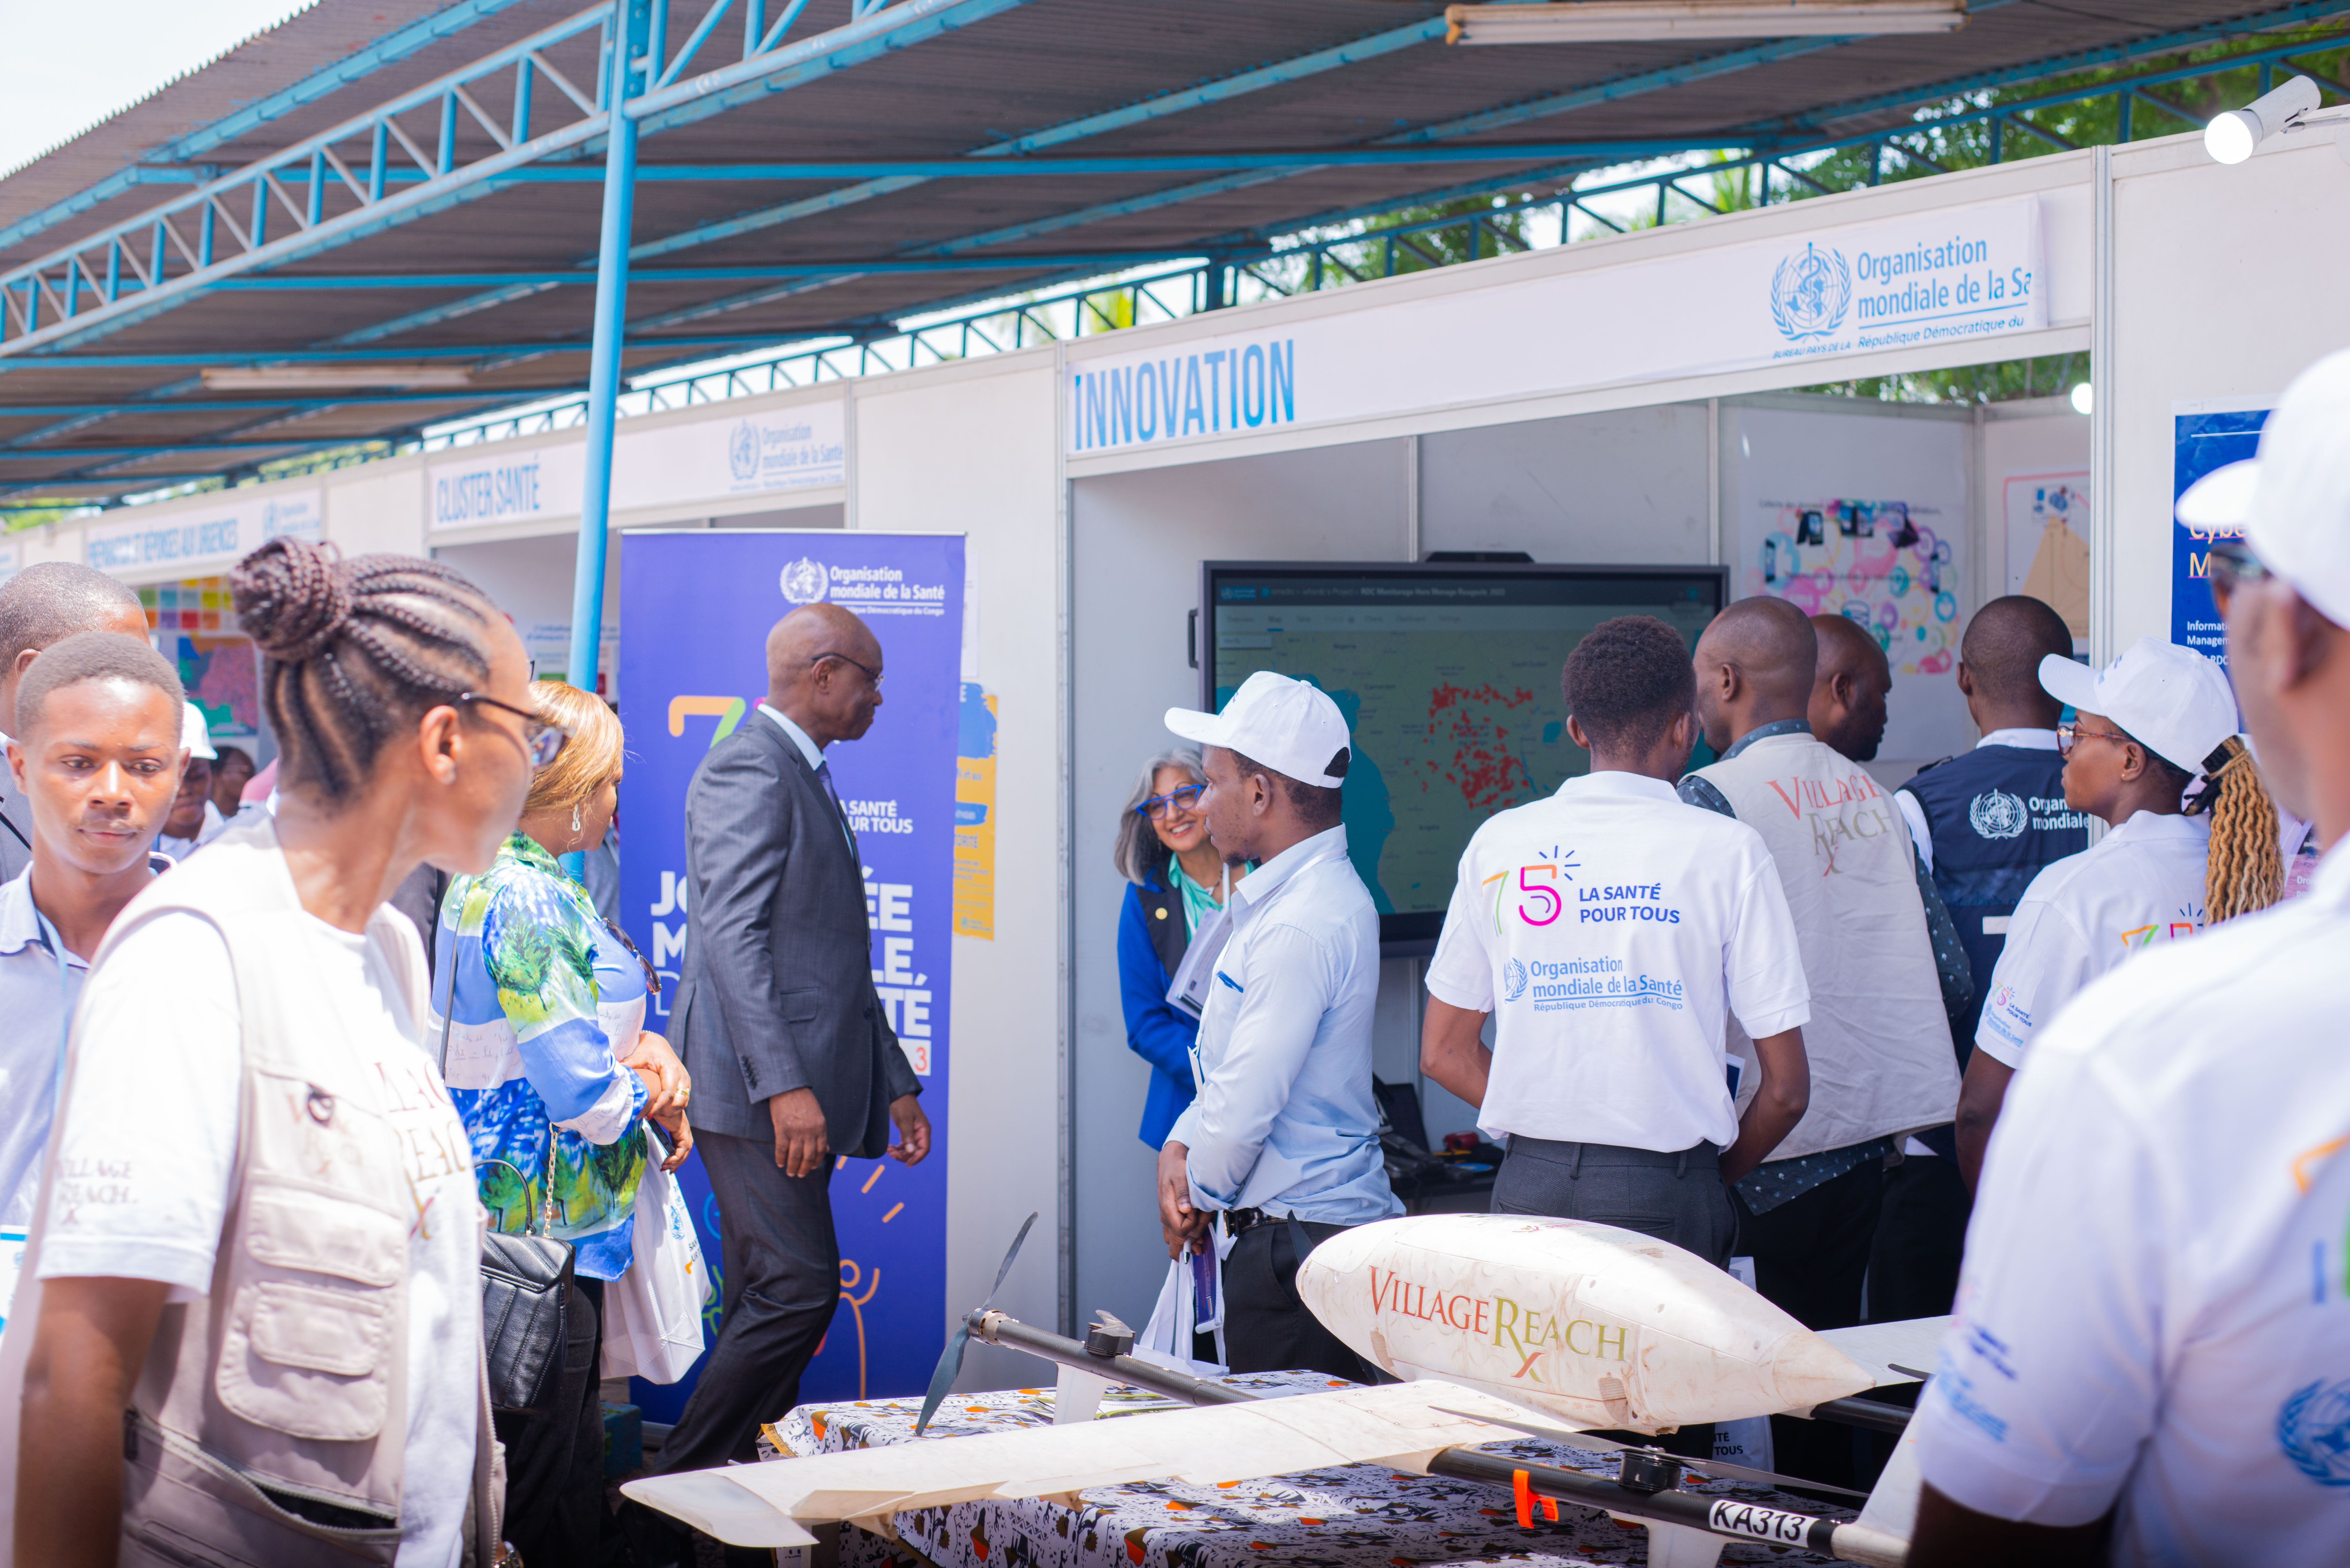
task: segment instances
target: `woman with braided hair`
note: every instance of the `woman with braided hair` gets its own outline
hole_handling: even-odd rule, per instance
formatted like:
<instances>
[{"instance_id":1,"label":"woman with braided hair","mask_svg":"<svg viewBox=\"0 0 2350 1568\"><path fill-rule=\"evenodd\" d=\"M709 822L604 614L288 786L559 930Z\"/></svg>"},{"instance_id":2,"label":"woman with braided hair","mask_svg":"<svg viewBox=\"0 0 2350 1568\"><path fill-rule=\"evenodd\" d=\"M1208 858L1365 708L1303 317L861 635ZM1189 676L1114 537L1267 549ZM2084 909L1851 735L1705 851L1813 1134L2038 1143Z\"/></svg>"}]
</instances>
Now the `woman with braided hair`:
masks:
<instances>
[{"instance_id":1,"label":"woman with braided hair","mask_svg":"<svg viewBox=\"0 0 2350 1568\"><path fill-rule=\"evenodd\" d=\"M2035 1039L2064 1005L2093 981L2140 951L2191 937L2205 926L2275 903L2282 892L2277 815L2237 729L2237 704L2224 671L2201 653L2149 638L2141 639L2102 672L2054 655L2043 659L2040 680L2051 696L2074 709L2074 720L2058 730L2067 805L2108 823L2111 831L2088 850L2055 861L2033 877L2014 912L1999 961L1989 980L1975 1045L1962 1081L1956 1128L1960 1175L1973 1188L2010 1083Z\"/></svg>"},{"instance_id":2,"label":"woman with braided hair","mask_svg":"<svg viewBox=\"0 0 2350 1568\"><path fill-rule=\"evenodd\" d=\"M533 713L525 654L505 618L455 571L394 555L338 560L331 548L280 538L244 559L230 578L237 611L262 654L264 702L281 747L276 815L254 814L131 901L98 953L76 1016L56 1134L10 1334L0 1339L0 1444L14 1477L14 1561L74 1566L191 1561L448 1568L494 1561L499 1490L484 1380L478 1265L483 1223L467 1138L429 1048L427 967L414 926L384 900L420 863L457 874L485 871L520 814L534 768L553 760L566 735Z\"/></svg>"}]
</instances>

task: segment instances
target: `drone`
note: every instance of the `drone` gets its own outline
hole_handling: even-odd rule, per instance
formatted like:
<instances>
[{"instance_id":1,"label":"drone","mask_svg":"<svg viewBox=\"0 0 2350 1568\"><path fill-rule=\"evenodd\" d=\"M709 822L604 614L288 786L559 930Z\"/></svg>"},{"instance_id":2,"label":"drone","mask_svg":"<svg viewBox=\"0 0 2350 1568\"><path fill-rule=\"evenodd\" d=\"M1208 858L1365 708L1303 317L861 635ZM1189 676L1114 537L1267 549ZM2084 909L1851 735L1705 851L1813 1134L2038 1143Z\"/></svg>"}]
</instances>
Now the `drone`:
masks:
<instances>
[{"instance_id":1,"label":"drone","mask_svg":"<svg viewBox=\"0 0 2350 1568\"><path fill-rule=\"evenodd\" d=\"M1359 1462L1483 1482L1512 1494L1521 1523L1565 1501L1648 1526L1652 1564L1710 1568L1731 1540L1757 1541L1892 1568L1905 1563L1920 1487L1913 1443L1904 1439L1853 1521L1679 1490L1685 1473L1835 1491L1771 1471L1669 1455L1641 1441L1690 1425L1780 1414L1843 1422L1904 1437L1908 1411L1856 1395L1928 1377L1909 1363L1932 1360L1949 1320L1941 1316L1816 1333L1704 1259L1655 1237L1600 1223L1535 1216L1447 1214L1387 1220L1344 1231L1315 1246L1296 1275L1298 1295L1326 1328L1398 1382L1272 1397L1193 1375L1187 1363L1134 1353L1134 1332L1103 1313L1080 1342L1032 1327L983 1303L951 1336L930 1387L918 1434L951 1388L971 1337L1036 1355L1058 1365L1054 1425L647 1478L624 1484L624 1494L736 1546L810 1545L813 1525L847 1521L894 1539L897 1513L986 1499L1074 1499L1086 1488L1149 1480L1215 1485ZM1529 1436L1620 1453L1615 1479L1479 1450ZM1141 1386L1192 1407L1095 1421L1104 1393L1116 1386Z\"/></svg>"}]
</instances>

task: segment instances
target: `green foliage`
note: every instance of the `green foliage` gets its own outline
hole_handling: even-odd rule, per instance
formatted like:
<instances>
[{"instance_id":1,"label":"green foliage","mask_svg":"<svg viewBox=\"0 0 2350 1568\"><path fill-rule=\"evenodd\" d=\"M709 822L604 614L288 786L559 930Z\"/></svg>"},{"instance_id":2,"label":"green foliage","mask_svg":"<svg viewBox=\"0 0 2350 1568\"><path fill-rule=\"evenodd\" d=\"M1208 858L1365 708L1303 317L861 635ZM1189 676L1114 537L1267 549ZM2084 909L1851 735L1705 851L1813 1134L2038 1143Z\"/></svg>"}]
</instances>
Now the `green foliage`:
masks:
<instances>
[{"instance_id":1,"label":"green foliage","mask_svg":"<svg viewBox=\"0 0 2350 1568\"><path fill-rule=\"evenodd\" d=\"M2044 357L1903 374L1864 378L1808 387L1800 390L1885 401L1952 404L1980 403L2063 395L2089 378L2087 354Z\"/></svg>"}]
</instances>

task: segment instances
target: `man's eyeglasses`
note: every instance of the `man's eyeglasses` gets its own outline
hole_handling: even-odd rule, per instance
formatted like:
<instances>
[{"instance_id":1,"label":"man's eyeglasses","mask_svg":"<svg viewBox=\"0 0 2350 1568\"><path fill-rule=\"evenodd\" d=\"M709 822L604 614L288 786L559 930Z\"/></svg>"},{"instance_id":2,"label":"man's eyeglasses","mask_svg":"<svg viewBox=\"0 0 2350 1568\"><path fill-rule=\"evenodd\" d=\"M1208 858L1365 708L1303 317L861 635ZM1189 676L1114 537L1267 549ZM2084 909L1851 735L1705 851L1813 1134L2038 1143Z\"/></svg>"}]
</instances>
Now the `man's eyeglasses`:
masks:
<instances>
[{"instance_id":1,"label":"man's eyeglasses","mask_svg":"<svg viewBox=\"0 0 2350 1568\"><path fill-rule=\"evenodd\" d=\"M534 770L546 767L559 754L570 736L562 727L540 719L533 712L478 692L465 691L458 694L452 701L462 703L480 703L512 713L523 720L522 739Z\"/></svg>"},{"instance_id":2,"label":"man's eyeglasses","mask_svg":"<svg viewBox=\"0 0 2350 1568\"><path fill-rule=\"evenodd\" d=\"M1151 821L1160 821L1171 813L1191 814L1197 810L1206 786L1195 784L1184 786L1170 793L1147 798L1134 808L1138 814Z\"/></svg>"},{"instance_id":3,"label":"man's eyeglasses","mask_svg":"<svg viewBox=\"0 0 2350 1568\"><path fill-rule=\"evenodd\" d=\"M2090 739L2106 739L2120 744L2133 743L2132 738L2120 732L2100 732L2082 729L2076 722L2063 722L2056 727L2059 756L2069 756L2081 741Z\"/></svg>"},{"instance_id":4,"label":"man's eyeglasses","mask_svg":"<svg viewBox=\"0 0 2350 1568\"><path fill-rule=\"evenodd\" d=\"M825 652L813 657L809 661L812 667L827 659L837 659L857 669L865 674L874 688L879 690L884 679L883 674L843 654L836 652Z\"/></svg>"},{"instance_id":5,"label":"man's eyeglasses","mask_svg":"<svg viewBox=\"0 0 2350 1568\"><path fill-rule=\"evenodd\" d=\"M2240 587L2265 580L2273 575L2271 570L2241 540L2214 542L2210 547L2207 557L2209 579L2215 601L2222 605Z\"/></svg>"}]
</instances>

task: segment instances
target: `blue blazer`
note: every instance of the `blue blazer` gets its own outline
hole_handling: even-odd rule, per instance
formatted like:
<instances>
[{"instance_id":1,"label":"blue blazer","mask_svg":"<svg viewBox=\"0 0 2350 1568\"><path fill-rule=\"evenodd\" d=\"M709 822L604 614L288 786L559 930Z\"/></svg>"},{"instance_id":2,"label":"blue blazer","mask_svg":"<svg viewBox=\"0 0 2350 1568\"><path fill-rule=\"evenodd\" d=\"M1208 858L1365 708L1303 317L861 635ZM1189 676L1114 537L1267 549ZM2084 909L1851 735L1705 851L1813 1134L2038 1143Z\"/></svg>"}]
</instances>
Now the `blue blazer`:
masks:
<instances>
[{"instance_id":1,"label":"blue blazer","mask_svg":"<svg viewBox=\"0 0 2350 1568\"><path fill-rule=\"evenodd\" d=\"M1139 1137L1153 1149L1162 1147L1173 1125L1196 1096L1189 1053L1197 1032L1197 1021L1165 999L1190 935L1183 900L1169 885L1169 873L1163 866L1147 886L1127 886L1117 944L1122 1003L1129 1047L1154 1068L1139 1127Z\"/></svg>"}]
</instances>

